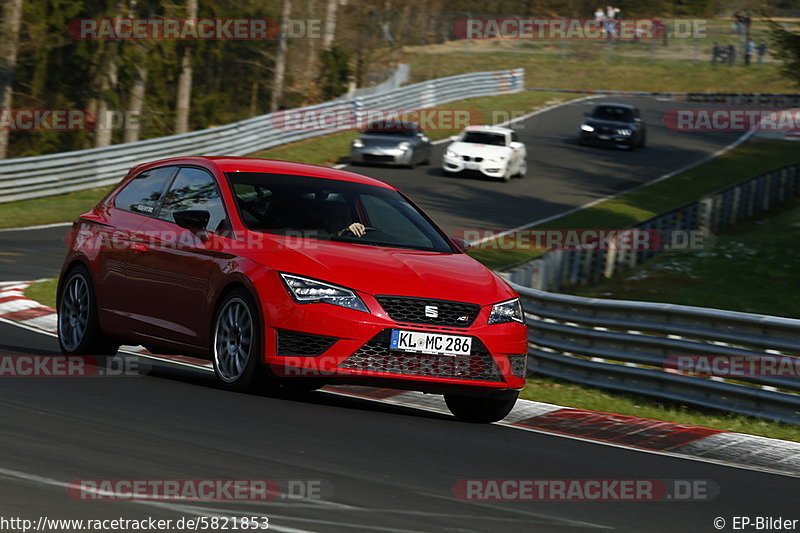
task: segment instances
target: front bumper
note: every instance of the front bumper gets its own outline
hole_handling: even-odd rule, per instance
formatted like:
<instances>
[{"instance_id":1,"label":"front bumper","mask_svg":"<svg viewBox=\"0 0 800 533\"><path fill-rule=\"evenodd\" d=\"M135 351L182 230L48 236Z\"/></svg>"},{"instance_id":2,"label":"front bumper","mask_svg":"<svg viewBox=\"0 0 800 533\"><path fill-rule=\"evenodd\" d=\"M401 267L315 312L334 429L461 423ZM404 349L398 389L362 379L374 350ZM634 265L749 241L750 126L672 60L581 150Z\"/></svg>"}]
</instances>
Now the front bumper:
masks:
<instances>
[{"instance_id":1,"label":"front bumper","mask_svg":"<svg viewBox=\"0 0 800 533\"><path fill-rule=\"evenodd\" d=\"M418 324L399 323L391 319L375 298L368 294L358 293L372 313L366 313L322 303L297 305L286 295L287 302L280 304L281 309L265 320L265 346L264 361L275 375L282 378L319 378L331 383L340 382L379 386L390 386L411 390L437 391L483 389L520 389L524 386L527 348L527 327L517 323L487 325L492 306L483 307L470 327L460 328ZM446 356L394 351L388 346L391 329L468 336L473 339L471 352L462 356Z\"/></svg>"},{"instance_id":2,"label":"front bumper","mask_svg":"<svg viewBox=\"0 0 800 533\"><path fill-rule=\"evenodd\" d=\"M497 178L505 175L508 162L504 161L500 162L492 160L492 161L477 157L463 156L449 156L445 155L443 158L443 169L447 172L455 173L465 171L477 171L484 175ZM465 157L470 159L465 161Z\"/></svg>"},{"instance_id":3,"label":"front bumper","mask_svg":"<svg viewBox=\"0 0 800 533\"><path fill-rule=\"evenodd\" d=\"M354 163L363 163L383 165L407 165L411 164L413 153L413 149L409 148L405 150L397 148L385 149L364 147L364 148L351 148L350 157L350 161Z\"/></svg>"},{"instance_id":4,"label":"front bumper","mask_svg":"<svg viewBox=\"0 0 800 533\"><path fill-rule=\"evenodd\" d=\"M603 134L599 134L595 132L587 132L579 130L578 135L578 139L580 143L602 146L611 146L623 148L632 148L635 144L635 135Z\"/></svg>"}]
</instances>

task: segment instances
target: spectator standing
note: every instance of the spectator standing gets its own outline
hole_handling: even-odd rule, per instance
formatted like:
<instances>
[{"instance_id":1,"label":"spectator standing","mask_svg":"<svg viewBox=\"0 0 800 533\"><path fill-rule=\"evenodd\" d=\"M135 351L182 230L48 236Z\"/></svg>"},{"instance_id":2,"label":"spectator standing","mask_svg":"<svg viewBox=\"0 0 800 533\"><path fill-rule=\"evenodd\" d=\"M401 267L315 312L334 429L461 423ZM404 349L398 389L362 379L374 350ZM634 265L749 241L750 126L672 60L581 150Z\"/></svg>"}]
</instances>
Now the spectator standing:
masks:
<instances>
[{"instance_id":1,"label":"spectator standing","mask_svg":"<svg viewBox=\"0 0 800 533\"><path fill-rule=\"evenodd\" d=\"M761 65L764 63L764 60L766 52L767 47L765 43L762 41L758 44L757 48L758 60L758 64Z\"/></svg>"},{"instance_id":2,"label":"spectator standing","mask_svg":"<svg viewBox=\"0 0 800 533\"><path fill-rule=\"evenodd\" d=\"M718 42L715 42L712 49L712 53L711 64L713 66L717 66L717 62L721 55L722 50Z\"/></svg>"},{"instance_id":3,"label":"spectator standing","mask_svg":"<svg viewBox=\"0 0 800 533\"><path fill-rule=\"evenodd\" d=\"M745 65L750 65L751 59L752 56L755 50L755 46L753 42L748 40L745 46Z\"/></svg>"},{"instance_id":4,"label":"spectator standing","mask_svg":"<svg viewBox=\"0 0 800 533\"><path fill-rule=\"evenodd\" d=\"M736 50L734 45L730 43L727 47L727 65L732 66L735 62Z\"/></svg>"}]
</instances>

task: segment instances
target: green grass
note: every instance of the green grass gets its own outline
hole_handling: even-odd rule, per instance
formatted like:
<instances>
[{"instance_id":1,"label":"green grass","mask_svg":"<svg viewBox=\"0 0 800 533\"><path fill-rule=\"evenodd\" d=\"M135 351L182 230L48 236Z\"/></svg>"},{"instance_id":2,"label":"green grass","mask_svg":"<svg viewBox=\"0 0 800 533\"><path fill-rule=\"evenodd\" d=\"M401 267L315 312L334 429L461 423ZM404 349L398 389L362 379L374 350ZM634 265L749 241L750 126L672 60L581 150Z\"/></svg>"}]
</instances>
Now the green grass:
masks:
<instances>
[{"instance_id":1,"label":"green grass","mask_svg":"<svg viewBox=\"0 0 800 533\"><path fill-rule=\"evenodd\" d=\"M73 220L79 215L95 206L100 199L108 192L109 188L100 188L44 198L0 204L0 228L10 228L69 221ZM476 117L483 117L486 122L500 122L518 114L523 114L544 106L578 98L579 95L522 92L515 94L468 99L433 108L438 109L467 110L474 112ZM357 132L342 132L277 147L252 154L253 157L285 160L329 166L344 161L349 153L349 144L357 136ZM437 130L428 132L432 139L436 140L456 134L460 130Z\"/></svg>"},{"instance_id":2,"label":"green grass","mask_svg":"<svg viewBox=\"0 0 800 533\"><path fill-rule=\"evenodd\" d=\"M626 393L605 391L600 389L537 376L529 379L526 387L521 394L521 398L563 406L639 417L749 434L792 441L800 441L800 426L781 423L726 412L690 407L684 405Z\"/></svg>"},{"instance_id":3,"label":"green grass","mask_svg":"<svg viewBox=\"0 0 800 533\"><path fill-rule=\"evenodd\" d=\"M81 214L93 208L104 195L109 191L111 187L103 187L48 197L0 204L0 228L12 228L71 221Z\"/></svg>"},{"instance_id":4,"label":"green grass","mask_svg":"<svg viewBox=\"0 0 800 533\"><path fill-rule=\"evenodd\" d=\"M51 279L30 285L25 291L25 296L30 299L47 306L55 308L56 304L57 279Z\"/></svg>"},{"instance_id":5,"label":"green grass","mask_svg":"<svg viewBox=\"0 0 800 533\"><path fill-rule=\"evenodd\" d=\"M703 251L667 251L643 265L619 277L586 289L576 290L577 294L586 296L663 302L800 318L800 299L791 296L800 294L800 248L796 245L800 240L800 201L794 201L777 210L730 228L712 239Z\"/></svg>"},{"instance_id":6,"label":"green grass","mask_svg":"<svg viewBox=\"0 0 800 533\"><path fill-rule=\"evenodd\" d=\"M695 200L723 188L765 172L787 165L800 162L800 153L797 142L772 139L760 139L756 138L710 161L667 179L618 196L590 207L536 226L535 229L580 229L591 228L614 229L625 228ZM499 268L538 256L543 252L534 250L503 250L491 249L495 245L490 241L481 248L469 251L472 256L492 268Z\"/></svg>"}]
</instances>

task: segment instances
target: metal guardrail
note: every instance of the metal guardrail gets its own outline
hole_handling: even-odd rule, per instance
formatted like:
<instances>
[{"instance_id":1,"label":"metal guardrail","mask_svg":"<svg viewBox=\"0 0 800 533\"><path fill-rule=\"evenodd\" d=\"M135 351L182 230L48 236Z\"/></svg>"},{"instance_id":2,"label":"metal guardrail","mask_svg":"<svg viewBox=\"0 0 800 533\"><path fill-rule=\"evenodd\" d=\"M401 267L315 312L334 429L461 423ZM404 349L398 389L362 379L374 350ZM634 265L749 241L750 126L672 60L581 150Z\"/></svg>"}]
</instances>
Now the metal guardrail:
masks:
<instances>
[{"instance_id":1,"label":"metal guardrail","mask_svg":"<svg viewBox=\"0 0 800 533\"><path fill-rule=\"evenodd\" d=\"M800 94L796 93L704 93L670 92L633 91L611 90L590 90L531 87L527 91L546 92L633 97L662 98L678 101L704 103L721 103L739 105L765 105L783 107L800 105Z\"/></svg>"},{"instance_id":2,"label":"metal guardrail","mask_svg":"<svg viewBox=\"0 0 800 533\"><path fill-rule=\"evenodd\" d=\"M521 296L529 327L529 371L576 382L792 423L800 425L800 381L797 376L739 376L735 380L678 373L666 363L669 357L709 355L769 357L779 355L796 357L800 343L800 320L745 313L670 304L586 298L546 292L514 285ZM800 368L800 359L794 359L796 368Z\"/></svg>"},{"instance_id":3,"label":"metal guardrail","mask_svg":"<svg viewBox=\"0 0 800 533\"><path fill-rule=\"evenodd\" d=\"M330 113L340 117L350 115L355 119L368 110L423 109L466 98L504 94L524 91L524 69L472 73L431 80L372 95L330 102L261 116L218 127L181 134L98 148L0 161L0 203L54 195L117 183L132 165L161 158L190 155L244 155L276 146L338 131L335 125L289 129L280 127L287 113Z\"/></svg>"},{"instance_id":4,"label":"metal guardrail","mask_svg":"<svg viewBox=\"0 0 800 533\"><path fill-rule=\"evenodd\" d=\"M707 236L755 215L769 210L776 205L791 199L800 197L800 165L791 165L749 179L720 191L637 224L632 228L667 233L674 230L697 231ZM505 274L509 280L520 285L541 290L558 291L564 288L595 283L641 264L659 254L663 250L626 250L613 248L593 250L554 250L507 270Z\"/></svg>"}]
</instances>

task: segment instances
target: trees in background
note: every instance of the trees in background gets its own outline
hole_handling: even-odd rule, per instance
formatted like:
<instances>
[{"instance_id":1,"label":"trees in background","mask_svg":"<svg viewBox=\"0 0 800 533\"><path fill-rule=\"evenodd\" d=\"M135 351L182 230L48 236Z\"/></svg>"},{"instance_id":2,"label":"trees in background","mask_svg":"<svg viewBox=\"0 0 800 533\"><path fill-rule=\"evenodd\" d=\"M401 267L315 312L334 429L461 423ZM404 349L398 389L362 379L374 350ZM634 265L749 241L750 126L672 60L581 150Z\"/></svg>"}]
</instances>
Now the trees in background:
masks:
<instances>
[{"instance_id":1,"label":"trees in background","mask_svg":"<svg viewBox=\"0 0 800 533\"><path fill-rule=\"evenodd\" d=\"M453 38L453 22L459 18L499 16L552 16L589 17L598 6L608 3L591 0L351 0L34 0L0 0L3 9L0 42L0 108L57 109L86 109L100 116L116 112L114 127L74 132L35 131L17 132L0 130L0 156L17 157L106 145L220 125L280 108L307 105L340 96L353 84L363 86L383 80L395 67L403 46L438 43ZM201 18L318 21L306 28L318 33L279 41L276 35L266 40L76 40L64 29L74 19L123 18L167 19L193 17ZM612 3L621 8L624 16L704 16L726 8L721 0L620 0ZM792 34L777 34L786 48L787 73L800 71L791 50L797 50ZM731 6L749 2L766 2L771 6L800 5L800 0L730 0Z\"/></svg>"}]
</instances>

